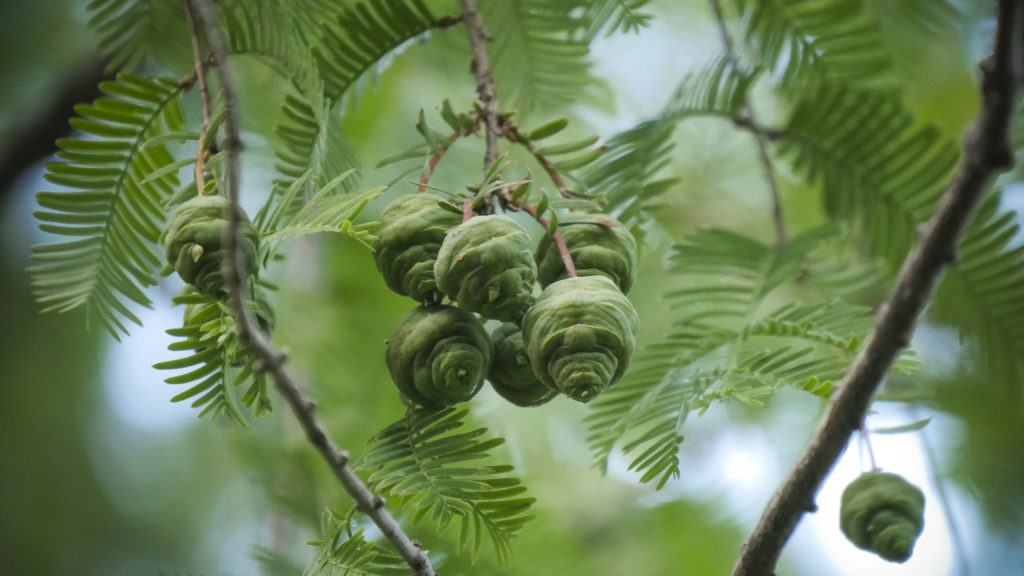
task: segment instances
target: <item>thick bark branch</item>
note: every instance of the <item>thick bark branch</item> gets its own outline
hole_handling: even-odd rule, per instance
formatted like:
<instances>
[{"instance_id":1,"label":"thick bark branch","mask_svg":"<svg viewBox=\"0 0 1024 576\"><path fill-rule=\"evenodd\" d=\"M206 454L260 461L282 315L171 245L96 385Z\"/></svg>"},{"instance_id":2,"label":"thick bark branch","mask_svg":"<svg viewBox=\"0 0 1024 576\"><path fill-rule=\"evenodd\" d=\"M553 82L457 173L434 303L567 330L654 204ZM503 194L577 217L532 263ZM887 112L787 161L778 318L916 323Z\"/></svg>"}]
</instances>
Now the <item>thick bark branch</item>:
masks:
<instances>
[{"instance_id":1,"label":"thick bark branch","mask_svg":"<svg viewBox=\"0 0 1024 576\"><path fill-rule=\"evenodd\" d=\"M90 102L101 95L98 84L108 76L104 71L105 64L97 59L86 63L74 74L68 77L54 89L52 100L34 116L30 116L14 126L6 139L8 143L0 157L0 198L5 197L19 176L28 168L56 151L55 140L72 132L68 119L73 116L73 105L85 102Z\"/></svg>"},{"instance_id":2,"label":"thick bark branch","mask_svg":"<svg viewBox=\"0 0 1024 576\"><path fill-rule=\"evenodd\" d=\"M462 0L463 18L472 52L472 59L471 70L477 80L477 92L483 107L483 119L485 130L486 151L484 161L484 169L488 171L498 157L497 141L501 131L497 99L493 75L486 52L485 44L489 39L485 31L476 6L474 0Z\"/></svg>"},{"instance_id":3,"label":"thick bark branch","mask_svg":"<svg viewBox=\"0 0 1024 576\"><path fill-rule=\"evenodd\" d=\"M873 333L855 360L843 384L833 396L828 411L788 476L773 496L748 542L742 548L732 576L767 576L772 574L782 549L804 513L815 509L814 499L821 484L846 446L870 405L871 399L899 352L908 344L917 318L931 295L944 268L954 261L956 248L978 203L997 172L1010 166L1013 158L1009 133L1021 78L1021 66L1024 53L1024 4L1016 0L1000 0L994 53L982 63L982 104L976 124L966 139L962 160L934 215L924 228L919 240L900 271L889 302L881 312Z\"/></svg>"},{"instance_id":4,"label":"thick bark branch","mask_svg":"<svg viewBox=\"0 0 1024 576\"><path fill-rule=\"evenodd\" d=\"M203 23L221 82L227 114L225 125L226 134L225 185L231 205L228 230L224 237L225 261L225 279L231 295L231 305L235 315L239 340L255 353L272 377L278 390L290 406L310 441L327 463L345 490L354 500L359 510L369 516L417 576L436 576L426 553L419 544L409 538L385 508L383 499L372 493L350 467L348 453L338 448L314 414L315 406L299 389L294 378L284 365L286 355L272 346L265 335L256 328L257 324L245 303L245 286L247 282L243 253L238 250L240 214L238 207L240 128L236 81L227 61L227 51L222 33L217 25L211 0L191 0L199 20Z\"/></svg>"}]
</instances>

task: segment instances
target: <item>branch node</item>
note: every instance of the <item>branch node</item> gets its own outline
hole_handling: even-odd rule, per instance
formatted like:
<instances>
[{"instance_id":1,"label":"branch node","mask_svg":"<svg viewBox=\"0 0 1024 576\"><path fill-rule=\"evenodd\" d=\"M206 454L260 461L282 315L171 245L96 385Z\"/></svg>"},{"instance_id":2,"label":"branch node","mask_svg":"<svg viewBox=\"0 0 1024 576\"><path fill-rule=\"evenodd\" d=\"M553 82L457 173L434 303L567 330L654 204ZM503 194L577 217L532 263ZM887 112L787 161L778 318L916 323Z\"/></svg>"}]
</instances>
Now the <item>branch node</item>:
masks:
<instances>
[{"instance_id":1,"label":"branch node","mask_svg":"<svg viewBox=\"0 0 1024 576\"><path fill-rule=\"evenodd\" d=\"M435 21L434 26L439 29L447 29L453 27L459 23L463 22L464 18L462 14L456 15L448 15L440 17Z\"/></svg>"}]
</instances>

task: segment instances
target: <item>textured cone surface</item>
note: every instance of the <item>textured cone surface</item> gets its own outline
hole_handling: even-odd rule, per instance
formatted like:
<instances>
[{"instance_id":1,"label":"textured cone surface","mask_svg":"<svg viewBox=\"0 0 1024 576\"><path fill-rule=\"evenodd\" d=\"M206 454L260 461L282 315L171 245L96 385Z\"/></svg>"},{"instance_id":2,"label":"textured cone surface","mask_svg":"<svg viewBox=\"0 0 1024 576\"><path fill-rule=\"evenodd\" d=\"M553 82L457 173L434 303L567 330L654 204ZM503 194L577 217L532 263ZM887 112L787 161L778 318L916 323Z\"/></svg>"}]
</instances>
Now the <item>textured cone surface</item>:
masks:
<instances>
[{"instance_id":1,"label":"textured cone surface","mask_svg":"<svg viewBox=\"0 0 1024 576\"><path fill-rule=\"evenodd\" d=\"M403 318L387 344L386 362L392 378L404 398L427 409L449 406L471 399L480 389L491 363L492 352L490 339L480 323L471 313L451 306L432 305L416 307Z\"/></svg>"},{"instance_id":2,"label":"textured cone surface","mask_svg":"<svg viewBox=\"0 0 1024 576\"><path fill-rule=\"evenodd\" d=\"M563 279L546 288L524 318L523 331L525 346L536 376L546 385L582 402L589 402L603 390L618 381L625 372L634 349L638 320L635 308L611 280L603 275Z\"/></svg>"},{"instance_id":3,"label":"textured cone surface","mask_svg":"<svg viewBox=\"0 0 1024 576\"><path fill-rule=\"evenodd\" d=\"M924 495L921 491L900 476L878 471L873 471L861 475L844 490L841 501L840 526L843 533L857 547L874 552L886 560L903 563L912 555L914 545L923 528Z\"/></svg>"},{"instance_id":4,"label":"textured cone surface","mask_svg":"<svg viewBox=\"0 0 1024 576\"><path fill-rule=\"evenodd\" d=\"M435 281L434 266L440 246L449 230L460 223L461 219L458 215L445 210L438 205L440 199L434 195L419 193L401 197L393 201L381 214L374 254L374 260L388 287L401 295L409 296L419 302L440 302L440 296Z\"/></svg>"},{"instance_id":5,"label":"textured cone surface","mask_svg":"<svg viewBox=\"0 0 1024 576\"><path fill-rule=\"evenodd\" d=\"M603 275L613 280L624 294L628 293L634 283L637 254L637 244L629 230L611 217L600 214L578 214L572 213L559 219L558 230L568 249L579 276ZM569 276L552 235L545 235L539 243L536 253L539 283L544 287Z\"/></svg>"},{"instance_id":6,"label":"textured cone surface","mask_svg":"<svg viewBox=\"0 0 1024 576\"><path fill-rule=\"evenodd\" d=\"M535 374L526 351L521 330L514 323L504 323L492 332L491 337L494 353L494 357L488 379L493 389L501 396L517 406L526 407L536 406L546 403L557 396L558 392L542 383Z\"/></svg>"},{"instance_id":7,"label":"textured cone surface","mask_svg":"<svg viewBox=\"0 0 1024 576\"><path fill-rule=\"evenodd\" d=\"M222 248L222 237L229 224L224 217L224 210L230 204L226 198L218 196L198 196L180 205L174 213L164 239L166 258L169 264L173 265L181 278L200 292L212 295L219 295L225 292L222 265L225 254ZM259 233L243 212L239 229L241 240L239 247L244 256L245 269L250 272L255 269L258 250Z\"/></svg>"},{"instance_id":8,"label":"textured cone surface","mask_svg":"<svg viewBox=\"0 0 1024 576\"><path fill-rule=\"evenodd\" d=\"M488 318L505 321L518 321L530 306L536 277L536 265L533 258L530 235L511 218L503 215L475 216L450 231L442 244L435 266L437 286L464 309L479 313Z\"/></svg>"}]
</instances>

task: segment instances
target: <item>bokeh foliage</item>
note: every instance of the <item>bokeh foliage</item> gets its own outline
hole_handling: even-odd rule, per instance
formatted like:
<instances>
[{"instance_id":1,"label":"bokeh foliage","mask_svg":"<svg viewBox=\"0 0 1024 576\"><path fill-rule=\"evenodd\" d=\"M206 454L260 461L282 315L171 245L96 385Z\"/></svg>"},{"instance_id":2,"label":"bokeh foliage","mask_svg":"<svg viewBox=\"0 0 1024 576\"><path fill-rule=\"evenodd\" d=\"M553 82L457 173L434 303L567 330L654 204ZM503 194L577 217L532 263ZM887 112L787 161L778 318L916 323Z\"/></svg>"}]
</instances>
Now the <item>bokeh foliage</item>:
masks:
<instances>
[{"instance_id":1,"label":"bokeh foliage","mask_svg":"<svg viewBox=\"0 0 1024 576\"><path fill-rule=\"evenodd\" d=\"M700 265L700 245L747 260L772 249L767 194L752 138L731 122L750 104L785 135L771 145L787 223L795 235L827 223L845 244L808 267L819 288L754 289L756 302L722 302L728 320L750 320L718 332L748 366L774 368L766 378L716 381L723 394L653 408L670 425L652 469L667 490L655 496L610 446L608 477L592 469L585 410L563 398L536 410L518 411L487 391L471 406L468 421L506 439L488 462L511 463L534 499L534 520L519 533L509 574L706 574L727 572L750 519L724 504L730 495L686 485L696 463L685 452L707 450L731 426L759 423L784 464L808 432L770 425L793 404L813 412L817 400L775 394L764 408L709 405L748 386L781 389L780 372L807 373L780 345L777 365L748 348L789 330L853 347L866 330L863 312L834 334L787 316L792 299L845 296L858 305L877 306L889 272L897 267L954 163L962 132L977 103L973 64L984 52L989 15L981 2L726 2L726 14L743 63L724 58L706 2L481 1L492 34L499 98L527 126L568 115L574 138L597 133L610 144L603 159L576 174L577 186L601 194L646 241L638 289L632 295L640 310L645 341L655 352L703 327L661 297L680 290L677 264ZM254 573L253 545L269 573L319 573L306 541L349 534L337 524L322 535L323 509L330 506L346 517L349 504L283 409L242 431L204 421L141 435L115 411L105 355L118 353L96 324L86 332L81 314L38 316L24 271L29 244L54 242L23 225L4 226L4 300L12 309L0 345L5 374L0 412L0 556L13 573L137 574L141 571ZM246 142L243 202L255 213L269 199L292 211L334 181L342 193L396 183L364 210L361 222L370 222L391 197L415 189L402 165L373 169L379 160L424 143L414 127L419 111L441 126L435 109L448 97L457 110L469 109L475 94L463 28L432 29L432 18L457 14L457 2L398 0L337 8L320 1L249 3L220 3L242 84ZM960 378L940 378L926 369L907 382L915 403L955 424L931 432L959 442L931 466L970 494L965 501L987 519L986 529L1013 541L1024 522L1018 431L1023 417L1019 239L1013 203L995 190L971 239L978 264L952 271L926 324L928 331L959 331L963 345L923 345L922 358L953 355ZM383 365L383 342L411 303L387 291L364 247L351 236L315 236L288 243L265 276L282 287L274 296L276 342L287 348L331 432L357 457L367 451L366 439L404 415ZM127 66L147 76L187 74L189 51L179 2L95 1L88 13L74 1L5 4L0 21L24 23L8 37L46 38L46 45L4 61L3 134L12 134L18 116L39 108L49 90L96 44L113 67ZM445 574L492 573L499 563L485 544L477 562L456 552L456 536L395 510ZM463 139L445 157L430 184L456 193L480 181L481 143ZM668 67L638 96L625 69L651 56L628 49L633 41L654 53L684 48L693 67ZM31 193L46 187L31 172L3 201L5 223L25 220ZM187 159L194 144L196 99L189 93L179 104L191 111L180 137L150 149ZM540 167L515 150L511 172L551 189ZM703 269L711 286L744 275L713 260ZM689 379L655 362L662 391ZM177 286L164 284L147 294L165 311ZM802 279L807 270L785 261L787 277L767 280L769 286ZM603 400L609 404L644 385L634 377ZM88 20L100 12L109 19L94 23L100 42L80 37ZM795 556L785 558L792 573L820 573ZM356 515L350 531L372 541L377 535ZM188 407L134 405L130 410L186 412ZM686 419L691 409L719 411L720 417ZM152 369L138 386L158 386L161 375ZM322 15L330 24L323 38L313 33ZM844 284L841 275L855 265L862 274ZM358 178L335 182L346 170L359 167ZM133 329L131 338L150 338L147 327ZM366 27L367 34L345 37L353 25ZM54 552L54 525L62 531Z\"/></svg>"}]
</instances>

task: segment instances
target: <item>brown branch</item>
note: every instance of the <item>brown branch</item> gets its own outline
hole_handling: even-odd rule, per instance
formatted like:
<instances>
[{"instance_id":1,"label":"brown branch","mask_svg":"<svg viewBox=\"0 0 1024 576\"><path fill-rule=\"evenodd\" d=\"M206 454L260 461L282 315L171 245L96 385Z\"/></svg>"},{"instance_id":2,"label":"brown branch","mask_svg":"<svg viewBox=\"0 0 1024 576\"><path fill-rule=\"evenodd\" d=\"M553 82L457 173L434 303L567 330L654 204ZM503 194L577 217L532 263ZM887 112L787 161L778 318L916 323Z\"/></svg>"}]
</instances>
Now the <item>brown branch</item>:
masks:
<instances>
[{"instance_id":1,"label":"brown branch","mask_svg":"<svg viewBox=\"0 0 1024 576\"><path fill-rule=\"evenodd\" d=\"M759 159L770 194L773 223L776 235L776 243L779 247L783 246L788 242L788 238L782 212L780 198L772 164L767 148L767 139L766 130L758 123L752 105L748 102L745 107L745 115L743 119L735 120L736 125L747 128L754 137L757 146ZM725 24L725 20L719 0L710 0L720 37L728 58L734 71L738 60L737 55Z\"/></svg>"},{"instance_id":2,"label":"brown branch","mask_svg":"<svg viewBox=\"0 0 1024 576\"><path fill-rule=\"evenodd\" d=\"M417 192L426 192L426 186L436 167L440 160L450 147L460 136L459 131L451 134L448 138L450 144L447 146L440 146L438 150L431 159L428 164L427 170L421 173Z\"/></svg>"},{"instance_id":3,"label":"brown branch","mask_svg":"<svg viewBox=\"0 0 1024 576\"><path fill-rule=\"evenodd\" d=\"M873 395L898 354L908 343L918 316L928 300L944 268L954 261L956 248L980 199L998 172L1012 165L1013 156L1009 133L1022 76L1020 68L1024 59L1024 4L1016 0L999 0L994 53L982 63L982 103L975 126L966 138L962 160L934 215L924 228L918 242L902 266L888 304L883 308L872 335L859 353L844 382L832 398L828 411L788 476L773 496L749 540L743 546L732 576L767 576L772 574L782 549L804 513L815 509L815 495L869 407Z\"/></svg>"},{"instance_id":4,"label":"brown branch","mask_svg":"<svg viewBox=\"0 0 1024 576\"><path fill-rule=\"evenodd\" d=\"M199 27L193 14L190 0L183 0L186 18L189 26L194 59L194 75L200 91L201 115L201 125L197 148L197 154L195 166L195 178L198 194L203 195L205 188L205 181L204 172L206 156L206 139L211 116L210 109L210 98L206 78L204 60L202 56Z\"/></svg>"},{"instance_id":5,"label":"brown branch","mask_svg":"<svg viewBox=\"0 0 1024 576\"><path fill-rule=\"evenodd\" d=\"M77 104L91 101L102 95L98 84L109 76L104 71L105 63L91 56L71 75L64 78L51 89L50 95L52 99L27 114L23 113L4 135L5 145L0 156L0 200L12 191L13 185L23 172L56 151L55 140L73 132L67 120L74 114L73 107Z\"/></svg>"},{"instance_id":6,"label":"brown branch","mask_svg":"<svg viewBox=\"0 0 1024 576\"><path fill-rule=\"evenodd\" d=\"M787 135L785 131L780 129L766 127L756 122L746 115L732 118L733 124L738 127L760 135L764 139L768 141L775 141L784 139Z\"/></svg>"},{"instance_id":7,"label":"brown branch","mask_svg":"<svg viewBox=\"0 0 1024 576\"><path fill-rule=\"evenodd\" d=\"M553 238L559 251L560 255L569 277L577 277L578 275L570 253L561 235L556 229L553 233ZM525 202L518 206L537 220L546 230L550 231L551 225L550 221L537 213L536 209L531 205Z\"/></svg>"},{"instance_id":8,"label":"brown branch","mask_svg":"<svg viewBox=\"0 0 1024 576\"><path fill-rule=\"evenodd\" d=\"M527 141L523 136L518 126L514 124L509 124L506 127L503 135L512 142L522 145L527 149L548 175L563 198L575 198L576 196L567 186L562 178L548 158L537 152L537 148L532 143L527 145Z\"/></svg>"},{"instance_id":9,"label":"brown branch","mask_svg":"<svg viewBox=\"0 0 1024 576\"><path fill-rule=\"evenodd\" d=\"M240 129L236 82L232 70L227 64L227 52L224 37L217 25L211 0L190 0L206 32L209 45L215 59L222 86L227 114L225 125L226 136L225 181L230 204L229 225L224 238L225 261L224 272L236 321L239 340L253 351L262 363L261 368L271 374L278 390L288 403L310 441L327 463L345 490L354 500L358 509L369 516L417 576L436 576L426 553L419 544L409 538L385 508L383 499L373 494L349 466L349 455L338 448L314 414L315 404L302 394L289 370L285 366L286 355L272 346L265 335L259 331L250 311L245 304L245 288L247 281L243 253L237 249L240 242L239 234L240 212L238 208Z\"/></svg>"},{"instance_id":10,"label":"brown branch","mask_svg":"<svg viewBox=\"0 0 1024 576\"><path fill-rule=\"evenodd\" d=\"M501 124L493 75L488 59L484 43L490 39L485 31L476 6L474 0L462 0L463 14L463 20L466 25L468 38L472 52L472 59L471 70L477 80L477 92L483 107L483 120L485 127L486 150L484 160L484 170L488 171L497 159L498 155L497 143Z\"/></svg>"}]
</instances>

